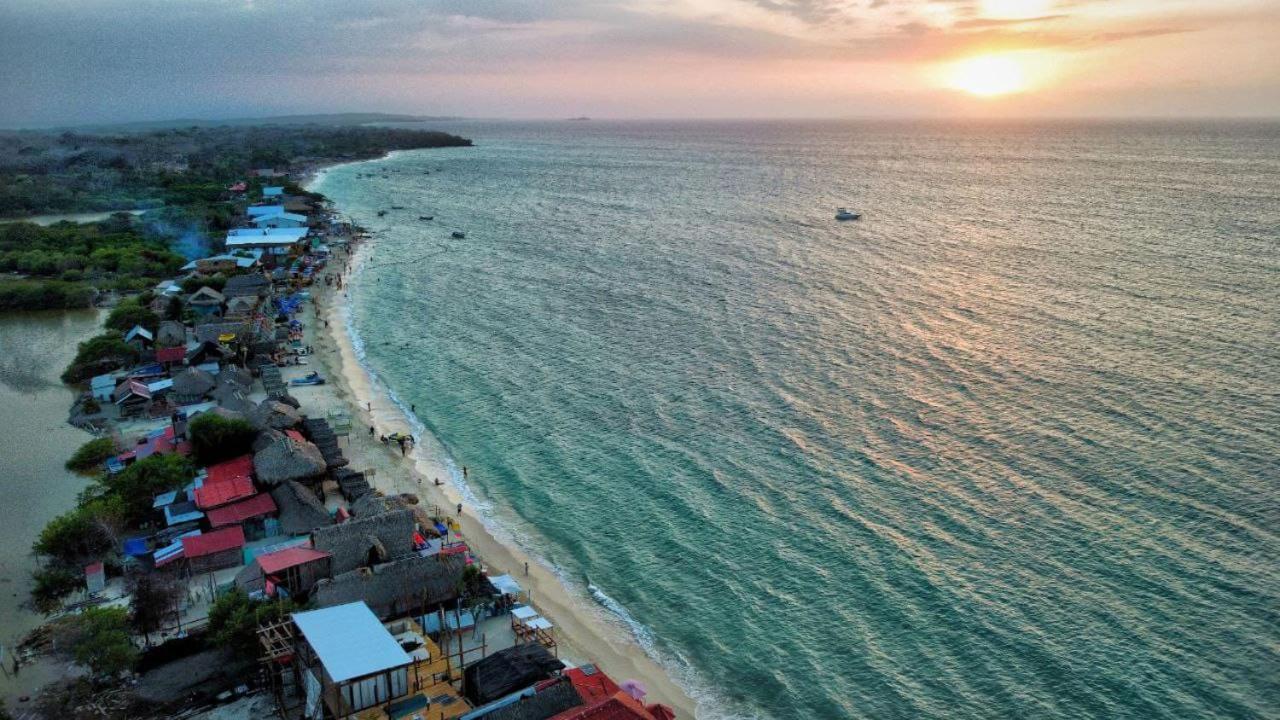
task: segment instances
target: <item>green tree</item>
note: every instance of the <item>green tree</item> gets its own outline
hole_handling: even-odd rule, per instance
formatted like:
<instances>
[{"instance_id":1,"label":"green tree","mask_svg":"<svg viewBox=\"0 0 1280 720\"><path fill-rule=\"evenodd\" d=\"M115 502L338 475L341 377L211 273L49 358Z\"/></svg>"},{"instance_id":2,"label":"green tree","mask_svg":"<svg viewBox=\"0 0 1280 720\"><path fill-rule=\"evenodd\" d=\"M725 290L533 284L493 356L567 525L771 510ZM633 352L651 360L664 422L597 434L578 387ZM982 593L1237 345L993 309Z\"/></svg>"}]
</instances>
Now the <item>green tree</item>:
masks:
<instances>
[{"instance_id":1,"label":"green tree","mask_svg":"<svg viewBox=\"0 0 1280 720\"><path fill-rule=\"evenodd\" d=\"M246 454L250 451L257 433L251 424L244 420L225 417L211 413L202 413L189 423L187 432L196 462L206 465Z\"/></svg>"},{"instance_id":2,"label":"green tree","mask_svg":"<svg viewBox=\"0 0 1280 720\"><path fill-rule=\"evenodd\" d=\"M210 643L215 647L230 649L238 657L245 660L257 659L261 651L257 636L258 627L274 622L299 609L297 604L288 599L256 600L249 598L243 590L235 588L216 599L210 607L208 615Z\"/></svg>"},{"instance_id":3,"label":"green tree","mask_svg":"<svg viewBox=\"0 0 1280 720\"><path fill-rule=\"evenodd\" d=\"M139 654L130 637L127 610L120 607L90 607L79 615L60 624L62 643L76 663L88 668L94 677L100 679L111 679L133 667Z\"/></svg>"},{"instance_id":4,"label":"green tree","mask_svg":"<svg viewBox=\"0 0 1280 720\"><path fill-rule=\"evenodd\" d=\"M45 525L32 546L33 552L50 558L64 567L73 568L100 557L113 548L118 520L112 502L101 499L90 502L58 516Z\"/></svg>"},{"instance_id":5,"label":"green tree","mask_svg":"<svg viewBox=\"0 0 1280 720\"><path fill-rule=\"evenodd\" d=\"M32 603L38 611L47 614L54 612L61 607L62 600L72 593L85 587L83 574L60 566L54 566L36 571L33 575L34 584L31 591Z\"/></svg>"},{"instance_id":6,"label":"green tree","mask_svg":"<svg viewBox=\"0 0 1280 720\"><path fill-rule=\"evenodd\" d=\"M86 473L99 469L107 459L117 454L114 440L109 437L103 437L90 440L77 449L70 459L66 463L66 468L74 472Z\"/></svg>"},{"instance_id":7,"label":"green tree","mask_svg":"<svg viewBox=\"0 0 1280 720\"><path fill-rule=\"evenodd\" d=\"M137 361L139 357L139 350L124 342L119 333L111 332L96 336L79 344L75 358L62 375L62 381L69 383L81 382L96 374L109 371Z\"/></svg>"},{"instance_id":8,"label":"green tree","mask_svg":"<svg viewBox=\"0 0 1280 720\"><path fill-rule=\"evenodd\" d=\"M122 520L129 525L135 525L145 521L152 514L154 497L158 494L178 489L190 482L195 475L195 469L187 459L177 454L150 455L132 464L119 473L103 475L88 491L91 497L113 502L123 515Z\"/></svg>"},{"instance_id":9,"label":"green tree","mask_svg":"<svg viewBox=\"0 0 1280 720\"><path fill-rule=\"evenodd\" d=\"M150 641L149 635L161 629L177 610L182 591L180 586L174 577L164 573L135 571L129 574L126 582L131 598L129 619L134 630L143 634L149 645Z\"/></svg>"}]
</instances>

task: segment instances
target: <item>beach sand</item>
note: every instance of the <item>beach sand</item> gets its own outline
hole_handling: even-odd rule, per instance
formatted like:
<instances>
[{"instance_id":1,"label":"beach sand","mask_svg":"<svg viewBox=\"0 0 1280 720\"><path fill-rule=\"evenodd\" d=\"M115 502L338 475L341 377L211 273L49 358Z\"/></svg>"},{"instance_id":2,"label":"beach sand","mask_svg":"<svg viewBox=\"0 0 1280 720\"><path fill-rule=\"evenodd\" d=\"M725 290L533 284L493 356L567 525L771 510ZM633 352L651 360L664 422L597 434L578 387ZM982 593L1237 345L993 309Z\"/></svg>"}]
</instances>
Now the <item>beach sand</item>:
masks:
<instances>
[{"instance_id":1,"label":"beach sand","mask_svg":"<svg viewBox=\"0 0 1280 720\"><path fill-rule=\"evenodd\" d=\"M461 523L463 534L490 574L511 573L529 593L537 610L554 623L561 657L577 663L594 662L618 682L630 679L641 681L649 691L645 702L661 702L674 708L681 718L695 718L695 703L641 647L618 622L612 622L598 606L572 594L552 571L516 547L499 541L469 508L441 458L431 456L425 448L415 448L402 458L398 445L381 443L367 431L373 425L378 435L409 429L408 418L358 361L354 345L346 330L348 309L345 292L318 283L313 286L311 309L304 316L306 337L315 352L308 365L283 369L286 380L317 369L328 381L326 385L291 389L309 415L322 416L333 410L344 410L352 416L352 434L343 444L354 470L375 469L371 485L387 494L416 493L425 505L437 505L452 515L458 503L464 502ZM356 247L350 256L339 251L324 273L351 279L346 273L348 262L355 270L366 247ZM444 484L436 488L432 479L440 478Z\"/></svg>"}]
</instances>

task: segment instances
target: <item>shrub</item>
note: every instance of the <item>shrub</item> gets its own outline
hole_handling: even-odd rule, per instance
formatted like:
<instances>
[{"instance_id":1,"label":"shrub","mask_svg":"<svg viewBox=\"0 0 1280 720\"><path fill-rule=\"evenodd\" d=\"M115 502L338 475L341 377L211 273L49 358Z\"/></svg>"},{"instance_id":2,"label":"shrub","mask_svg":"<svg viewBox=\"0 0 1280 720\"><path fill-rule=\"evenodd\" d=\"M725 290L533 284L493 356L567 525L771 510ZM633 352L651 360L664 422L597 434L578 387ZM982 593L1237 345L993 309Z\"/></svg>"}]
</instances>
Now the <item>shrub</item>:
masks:
<instances>
[{"instance_id":1,"label":"shrub","mask_svg":"<svg viewBox=\"0 0 1280 720\"><path fill-rule=\"evenodd\" d=\"M88 441L79 448L66 463L66 469L76 472L86 473L96 469L100 466L109 458L116 454L116 450L114 442L109 436ZM88 400L84 406L85 412L97 412L88 410Z\"/></svg>"},{"instance_id":2,"label":"shrub","mask_svg":"<svg viewBox=\"0 0 1280 720\"><path fill-rule=\"evenodd\" d=\"M122 332L126 332L136 325L140 325L146 329L154 333L159 325L159 317L148 308L143 306L139 300L126 300L118 304L110 313L104 323L104 327Z\"/></svg>"},{"instance_id":3,"label":"shrub","mask_svg":"<svg viewBox=\"0 0 1280 720\"><path fill-rule=\"evenodd\" d=\"M213 647L228 648L241 659L250 660L258 658L260 649L256 633L260 625L276 621L301 608L290 599L266 600L252 600L238 587L214 600L208 611L209 638Z\"/></svg>"},{"instance_id":4,"label":"shrub","mask_svg":"<svg viewBox=\"0 0 1280 720\"><path fill-rule=\"evenodd\" d=\"M189 423L187 433L192 445L193 454L196 461L204 466L242 455L250 451L257 433L251 424L244 420L224 417L210 413L204 413L199 415Z\"/></svg>"}]
</instances>

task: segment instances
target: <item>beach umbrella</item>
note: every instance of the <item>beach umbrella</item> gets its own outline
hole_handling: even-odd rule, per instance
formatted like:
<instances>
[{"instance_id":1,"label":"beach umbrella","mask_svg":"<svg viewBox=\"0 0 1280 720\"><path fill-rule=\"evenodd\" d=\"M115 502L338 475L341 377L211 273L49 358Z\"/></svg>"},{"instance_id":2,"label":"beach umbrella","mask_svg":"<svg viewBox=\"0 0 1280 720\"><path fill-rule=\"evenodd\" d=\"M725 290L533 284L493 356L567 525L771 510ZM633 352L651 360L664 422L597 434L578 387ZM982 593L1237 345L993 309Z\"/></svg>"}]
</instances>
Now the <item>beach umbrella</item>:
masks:
<instances>
[{"instance_id":1,"label":"beach umbrella","mask_svg":"<svg viewBox=\"0 0 1280 720\"><path fill-rule=\"evenodd\" d=\"M620 688L630 696L637 701L642 700L647 693L647 690L641 681L631 680L626 680L620 684Z\"/></svg>"}]
</instances>

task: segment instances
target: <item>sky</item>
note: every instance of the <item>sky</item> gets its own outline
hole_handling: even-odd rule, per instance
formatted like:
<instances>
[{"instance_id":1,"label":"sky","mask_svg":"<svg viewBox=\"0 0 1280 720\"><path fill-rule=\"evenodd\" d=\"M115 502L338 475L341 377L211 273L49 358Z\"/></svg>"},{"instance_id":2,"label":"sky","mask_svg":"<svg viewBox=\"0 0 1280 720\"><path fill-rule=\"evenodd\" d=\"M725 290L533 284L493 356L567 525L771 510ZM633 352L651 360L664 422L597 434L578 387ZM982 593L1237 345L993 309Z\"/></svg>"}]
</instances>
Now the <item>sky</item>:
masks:
<instances>
[{"instance_id":1,"label":"sky","mask_svg":"<svg viewBox=\"0 0 1280 720\"><path fill-rule=\"evenodd\" d=\"M478 117L553 118L584 116L607 118L1074 117L1280 117L1280 0L4 0L0 8L0 126L15 127L183 118L222 118L317 112L373 111Z\"/></svg>"}]
</instances>

